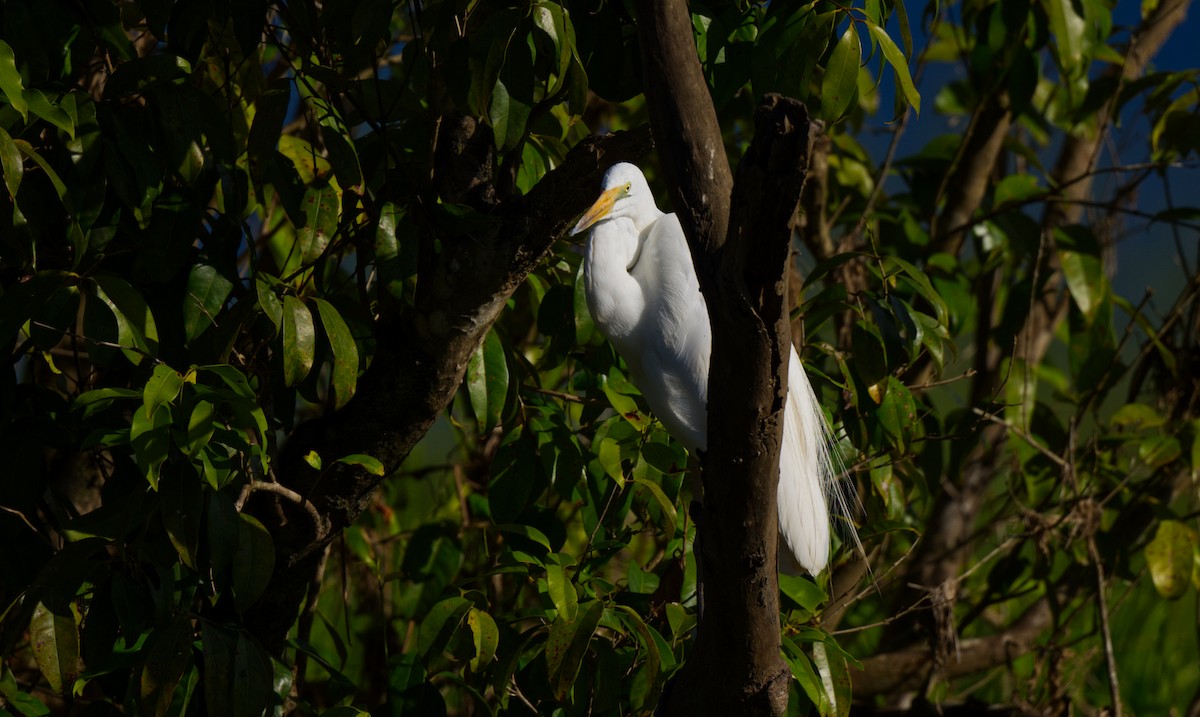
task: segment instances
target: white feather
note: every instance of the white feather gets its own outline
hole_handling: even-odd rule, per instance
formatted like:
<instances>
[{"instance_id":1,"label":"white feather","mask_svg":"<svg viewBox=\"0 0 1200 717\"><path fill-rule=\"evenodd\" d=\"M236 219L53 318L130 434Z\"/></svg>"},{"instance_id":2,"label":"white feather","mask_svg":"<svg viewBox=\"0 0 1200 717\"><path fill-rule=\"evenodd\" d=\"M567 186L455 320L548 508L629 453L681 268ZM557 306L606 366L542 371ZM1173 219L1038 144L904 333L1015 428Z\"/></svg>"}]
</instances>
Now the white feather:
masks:
<instances>
[{"instance_id":1,"label":"white feather","mask_svg":"<svg viewBox=\"0 0 1200 717\"><path fill-rule=\"evenodd\" d=\"M624 357L633 380L668 431L692 451L705 449L707 441L707 398L711 332L705 300L701 294L686 239L676 216L658 211L642 172L630 164L617 164L605 175L603 196L575 227L575 233L593 227L585 255L585 294L596 325ZM814 575L826 567L830 553L829 501L844 512L845 505L835 490L835 473L829 449L830 431L795 349L791 351L788 369L789 390L785 408L778 491L781 568L792 573L796 564Z\"/></svg>"}]
</instances>

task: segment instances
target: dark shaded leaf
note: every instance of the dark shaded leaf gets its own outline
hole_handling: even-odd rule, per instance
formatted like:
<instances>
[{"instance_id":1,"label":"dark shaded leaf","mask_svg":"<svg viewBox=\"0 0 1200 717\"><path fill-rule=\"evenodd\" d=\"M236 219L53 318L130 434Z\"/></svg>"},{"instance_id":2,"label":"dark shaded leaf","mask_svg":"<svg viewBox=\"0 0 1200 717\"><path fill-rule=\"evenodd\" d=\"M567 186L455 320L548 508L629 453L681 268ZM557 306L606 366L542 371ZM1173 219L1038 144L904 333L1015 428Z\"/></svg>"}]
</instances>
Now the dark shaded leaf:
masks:
<instances>
[{"instance_id":1,"label":"dark shaded leaf","mask_svg":"<svg viewBox=\"0 0 1200 717\"><path fill-rule=\"evenodd\" d=\"M547 671L555 697L561 701L566 701L575 682L580 666L603 613L603 603L597 600L593 600L581 605L575 620L567 620L560 616L551 625L545 649Z\"/></svg>"},{"instance_id":2,"label":"dark shaded leaf","mask_svg":"<svg viewBox=\"0 0 1200 717\"><path fill-rule=\"evenodd\" d=\"M146 650L144 664L141 671L139 693L143 714L162 717L168 713L174 694L191 658L193 631L190 621L186 618L177 618L167 628L158 631Z\"/></svg>"},{"instance_id":3,"label":"dark shaded leaf","mask_svg":"<svg viewBox=\"0 0 1200 717\"><path fill-rule=\"evenodd\" d=\"M194 265L188 279L187 290L183 305L183 318L186 341L190 342L216 323L217 317L233 289L233 282L227 278L215 267L209 264L199 263Z\"/></svg>"},{"instance_id":4,"label":"dark shaded leaf","mask_svg":"<svg viewBox=\"0 0 1200 717\"><path fill-rule=\"evenodd\" d=\"M271 536L261 523L251 516L244 514L239 515L241 521L238 527L238 540L233 562L233 588L235 605L239 612L245 611L256 602L265 590L270 580L274 568L275 558L275 549Z\"/></svg>"}]
</instances>

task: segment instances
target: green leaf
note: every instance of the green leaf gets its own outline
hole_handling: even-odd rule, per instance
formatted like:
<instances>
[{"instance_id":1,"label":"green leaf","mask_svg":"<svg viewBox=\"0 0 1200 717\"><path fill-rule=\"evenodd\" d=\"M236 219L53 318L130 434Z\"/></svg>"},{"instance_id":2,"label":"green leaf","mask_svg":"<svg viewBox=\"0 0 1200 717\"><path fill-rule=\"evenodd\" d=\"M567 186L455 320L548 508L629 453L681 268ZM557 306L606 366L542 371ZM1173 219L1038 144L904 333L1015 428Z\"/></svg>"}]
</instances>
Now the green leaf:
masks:
<instances>
[{"instance_id":1,"label":"green leaf","mask_svg":"<svg viewBox=\"0 0 1200 717\"><path fill-rule=\"evenodd\" d=\"M1146 438L1139 446L1139 457L1150 469L1156 469L1172 463L1182 455L1182 450L1180 442L1176 436L1160 434L1154 434Z\"/></svg>"},{"instance_id":2,"label":"green leaf","mask_svg":"<svg viewBox=\"0 0 1200 717\"><path fill-rule=\"evenodd\" d=\"M494 658L499 642L499 631L495 621L487 612L471 607L467 617L467 621L472 633L475 649L475 655L470 661L471 671L478 673L488 667Z\"/></svg>"},{"instance_id":3,"label":"green leaf","mask_svg":"<svg viewBox=\"0 0 1200 717\"><path fill-rule=\"evenodd\" d=\"M899 449L904 450L917 423L916 406L910 391L905 385L893 376L889 376L886 383L886 391L876 413L881 426Z\"/></svg>"},{"instance_id":4,"label":"green leaf","mask_svg":"<svg viewBox=\"0 0 1200 717\"><path fill-rule=\"evenodd\" d=\"M312 314L304 302L293 296L288 295L283 298L283 360L285 385L294 386L302 382L308 375L313 365L316 345L316 335Z\"/></svg>"},{"instance_id":5,"label":"green leaf","mask_svg":"<svg viewBox=\"0 0 1200 717\"><path fill-rule=\"evenodd\" d=\"M466 373L467 388L473 410L477 419L478 429L481 435L489 432L499 424L508 392L509 374L503 345L494 329L489 329L482 343L469 358Z\"/></svg>"},{"instance_id":6,"label":"green leaf","mask_svg":"<svg viewBox=\"0 0 1200 717\"><path fill-rule=\"evenodd\" d=\"M1099 243L1089 229L1078 225L1055 229L1055 238L1059 251L1059 257L1064 277L1071 295L1076 304L1089 323L1095 318L1097 310L1107 292L1108 283L1104 273Z\"/></svg>"},{"instance_id":7,"label":"green leaf","mask_svg":"<svg viewBox=\"0 0 1200 717\"><path fill-rule=\"evenodd\" d=\"M76 409L82 408L86 418L112 404L115 400L126 399L134 399L143 400L144 390L120 388L103 388L85 392L74 398L71 406Z\"/></svg>"},{"instance_id":8,"label":"green leaf","mask_svg":"<svg viewBox=\"0 0 1200 717\"><path fill-rule=\"evenodd\" d=\"M446 715L445 703L437 688L429 682L420 657L412 652L402 654L394 654L388 660L387 700L382 714L408 717L410 714L414 717L428 715L435 717Z\"/></svg>"},{"instance_id":9,"label":"green leaf","mask_svg":"<svg viewBox=\"0 0 1200 717\"><path fill-rule=\"evenodd\" d=\"M659 643L661 639L633 608L627 605L617 605L621 619L625 623L632 626L633 631L637 634L640 645L644 654L645 673L644 674L645 686L643 690L631 691L631 700L635 706L656 704L661 688L659 677L663 664L663 657L660 652ZM668 608L679 607L677 603L671 603Z\"/></svg>"},{"instance_id":10,"label":"green leaf","mask_svg":"<svg viewBox=\"0 0 1200 717\"><path fill-rule=\"evenodd\" d=\"M556 698L560 701L565 701L570 693L583 659L587 652L590 641L604 612L603 603L597 600L593 600L581 605L575 620L567 620L560 616L551 625L545 649L548 676Z\"/></svg>"},{"instance_id":11,"label":"green leaf","mask_svg":"<svg viewBox=\"0 0 1200 717\"><path fill-rule=\"evenodd\" d=\"M499 524L494 527L499 531L521 536L531 540L541 545L548 551L553 550L550 541L543 532L532 526L520 524Z\"/></svg>"},{"instance_id":12,"label":"green leaf","mask_svg":"<svg viewBox=\"0 0 1200 717\"><path fill-rule=\"evenodd\" d=\"M1087 29L1086 19L1077 12L1074 0L1047 0L1051 34L1056 44L1058 59L1067 77L1076 77L1086 69L1083 57L1084 34Z\"/></svg>"},{"instance_id":13,"label":"green leaf","mask_svg":"<svg viewBox=\"0 0 1200 717\"><path fill-rule=\"evenodd\" d=\"M67 332L73 330L77 322L81 298L78 286L68 285L59 287L30 317L29 333L35 344L41 351L51 351L60 343Z\"/></svg>"},{"instance_id":14,"label":"green leaf","mask_svg":"<svg viewBox=\"0 0 1200 717\"><path fill-rule=\"evenodd\" d=\"M79 631L74 611L67 607L53 610L40 601L35 608L29 626L29 634L32 650L39 669L49 684L53 692L61 696L68 694L72 689L79 672Z\"/></svg>"},{"instance_id":15,"label":"green leaf","mask_svg":"<svg viewBox=\"0 0 1200 717\"><path fill-rule=\"evenodd\" d=\"M334 396L334 410L340 409L353 397L356 387L359 360L357 346L348 327L336 309L327 301L318 298L314 300L333 356L332 369L330 379L330 387Z\"/></svg>"},{"instance_id":16,"label":"green leaf","mask_svg":"<svg viewBox=\"0 0 1200 717\"><path fill-rule=\"evenodd\" d=\"M209 717L261 717L264 705L269 704L273 672L270 658L259 644L246 633L233 631L208 620L203 620L201 630L204 659L203 683L205 700Z\"/></svg>"},{"instance_id":17,"label":"green leaf","mask_svg":"<svg viewBox=\"0 0 1200 717\"><path fill-rule=\"evenodd\" d=\"M570 556L563 553L556 553L548 556L545 565L547 573L547 584L549 596L560 616L569 621L575 619L578 605L578 595L574 586L571 581L567 571L575 562Z\"/></svg>"},{"instance_id":18,"label":"green leaf","mask_svg":"<svg viewBox=\"0 0 1200 717\"><path fill-rule=\"evenodd\" d=\"M11 197L16 198L23 176L24 168L21 152L7 131L0 127L0 166L5 184Z\"/></svg>"},{"instance_id":19,"label":"green leaf","mask_svg":"<svg viewBox=\"0 0 1200 717\"><path fill-rule=\"evenodd\" d=\"M574 298L575 341L578 346L587 345L596 333L594 323L586 301L586 284L584 274L584 265L582 261L575 275Z\"/></svg>"},{"instance_id":20,"label":"green leaf","mask_svg":"<svg viewBox=\"0 0 1200 717\"><path fill-rule=\"evenodd\" d=\"M194 264L189 276L183 304L183 322L186 342L189 343L210 327L216 325L217 317L233 289L233 283L212 265L203 263Z\"/></svg>"},{"instance_id":21,"label":"green leaf","mask_svg":"<svg viewBox=\"0 0 1200 717\"><path fill-rule=\"evenodd\" d=\"M832 649L825 642L815 642L812 646L814 662L820 675L825 694L828 699L829 709L825 714L845 717L850 714L851 698L851 682L846 660L842 653Z\"/></svg>"},{"instance_id":22,"label":"green leaf","mask_svg":"<svg viewBox=\"0 0 1200 717\"><path fill-rule=\"evenodd\" d=\"M239 397L252 402L257 402L256 394L243 373L235 367L227 364L196 366L197 372L202 372L216 376Z\"/></svg>"},{"instance_id":23,"label":"green leaf","mask_svg":"<svg viewBox=\"0 0 1200 717\"><path fill-rule=\"evenodd\" d=\"M614 375L610 374L609 376L600 376L601 387L613 409L624 419L640 432L645 430L650 426L650 421L639 409L634 399L629 395L621 391L626 390L632 390L632 386L623 380L614 380Z\"/></svg>"},{"instance_id":24,"label":"green leaf","mask_svg":"<svg viewBox=\"0 0 1200 717\"><path fill-rule=\"evenodd\" d=\"M1164 424L1166 419L1152 407L1142 403L1130 403L1121 407L1108 419L1112 425L1120 427L1134 427L1143 429L1156 428Z\"/></svg>"},{"instance_id":25,"label":"green leaf","mask_svg":"<svg viewBox=\"0 0 1200 717\"><path fill-rule=\"evenodd\" d=\"M30 143L21 139L13 139L13 143L21 153L33 160L45 173L54 188L59 199L66 205L67 201L67 189L59 175L44 157L34 149Z\"/></svg>"},{"instance_id":26,"label":"green leaf","mask_svg":"<svg viewBox=\"0 0 1200 717\"><path fill-rule=\"evenodd\" d=\"M172 420L171 411L156 411L151 415L143 410L134 411L130 429L129 441L134 453L135 462L153 489L158 490L160 468L168 455L170 443L170 431Z\"/></svg>"},{"instance_id":27,"label":"green leaf","mask_svg":"<svg viewBox=\"0 0 1200 717\"><path fill-rule=\"evenodd\" d=\"M11 105L21 115L23 120L28 121L28 106L23 96L24 88L21 76L16 66L14 53L11 47L4 41L0 39L0 90Z\"/></svg>"},{"instance_id":28,"label":"green leaf","mask_svg":"<svg viewBox=\"0 0 1200 717\"><path fill-rule=\"evenodd\" d=\"M339 217L339 198L336 190L331 185L309 188L305 193L302 203L305 220L304 226L297 229L297 245L300 250L299 260L305 265L312 264L324 253L337 229Z\"/></svg>"},{"instance_id":29,"label":"green leaf","mask_svg":"<svg viewBox=\"0 0 1200 717\"><path fill-rule=\"evenodd\" d=\"M811 579L803 576L780 573L778 580L781 591L801 608L814 615L828 597L823 589Z\"/></svg>"},{"instance_id":30,"label":"green leaf","mask_svg":"<svg viewBox=\"0 0 1200 717\"><path fill-rule=\"evenodd\" d=\"M856 95L858 74L861 61L861 43L857 31L856 23L851 22L839 39L828 61L824 78L822 82L821 107L822 119L831 123L836 121L844 115Z\"/></svg>"},{"instance_id":31,"label":"green leaf","mask_svg":"<svg viewBox=\"0 0 1200 717\"><path fill-rule=\"evenodd\" d=\"M829 714L829 700L820 678L817 674L811 660L795 642L785 635L782 639L783 657L798 684L821 715Z\"/></svg>"},{"instance_id":32,"label":"green leaf","mask_svg":"<svg viewBox=\"0 0 1200 717\"><path fill-rule=\"evenodd\" d=\"M271 82L256 102L254 120L247 139L247 152L251 175L256 185L262 182L268 170L268 166L278 144L293 89L291 77L281 77Z\"/></svg>"},{"instance_id":33,"label":"green leaf","mask_svg":"<svg viewBox=\"0 0 1200 717\"><path fill-rule=\"evenodd\" d=\"M209 442L215 430L214 417L216 409L213 403L203 400L198 400L193 407L188 420L188 424L181 448L187 456L194 456L202 450Z\"/></svg>"},{"instance_id":34,"label":"green leaf","mask_svg":"<svg viewBox=\"0 0 1200 717\"><path fill-rule=\"evenodd\" d=\"M75 127L73 118L59 105L51 102L47 96L41 91L36 89L26 88L22 94L24 100L30 111L42 119L63 130L74 140L75 134Z\"/></svg>"},{"instance_id":35,"label":"green leaf","mask_svg":"<svg viewBox=\"0 0 1200 717\"><path fill-rule=\"evenodd\" d=\"M139 694L143 714L155 717L164 717L170 709L176 689L190 661L193 637L193 630L189 619L185 617L176 618L166 629L157 631L145 652L145 661L140 675Z\"/></svg>"},{"instance_id":36,"label":"green leaf","mask_svg":"<svg viewBox=\"0 0 1200 717\"><path fill-rule=\"evenodd\" d=\"M260 308L274 326L276 336L282 330L283 322L283 303L280 298L272 289L272 282L279 283L273 277L269 282L263 273L258 273L255 278L255 288Z\"/></svg>"},{"instance_id":37,"label":"green leaf","mask_svg":"<svg viewBox=\"0 0 1200 717\"><path fill-rule=\"evenodd\" d=\"M897 82L905 98L919 115L921 100L920 95L915 87L904 55L882 27L868 21L867 23L869 31L878 43L885 59L893 68ZM851 24L851 30L855 27Z\"/></svg>"},{"instance_id":38,"label":"green leaf","mask_svg":"<svg viewBox=\"0 0 1200 717\"><path fill-rule=\"evenodd\" d=\"M1037 177L1023 173L1006 175L996 186L994 193L994 206L1000 207L1010 203L1017 204L1044 194L1044 190L1039 186Z\"/></svg>"},{"instance_id":39,"label":"green leaf","mask_svg":"<svg viewBox=\"0 0 1200 717\"><path fill-rule=\"evenodd\" d=\"M677 513L674 505L666 496L661 487L650 481L635 475L633 481L647 490L658 504L667 524L662 528L668 539L675 537L677 520Z\"/></svg>"},{"instance_id":40,"label":"green leaf","mask_svg":"<svg viewBox=\"0 0 1200 717\"><path fill-rule=\"evenodd\" d=\"M195 569L199 567L196 560L199 544L200 530L204 501L203 489L199 477L191 463L176 464L174 469L166 471L159 482L160 507L163 524L171 543L175 548L182 562L189 567Z\"/></svg>"},{"instance_id":41,"label":"green leaf","mask_svg":"<svg viewBox=\"0 0 1200 717\"><path fill-rule=\"evenodd\" d=\"M96 296L108 307L116 321L118 330L118 342L124 354L131 363L138 365L146 354L152 356L157 355L158 345L158 334L155 320L147 304L140 294L122 278L111 274L97 274L89 278L95 289Z\"/></svg>"},{"instance_id":42,"label":"green leaf","mask_svg":"<svg viewBox=\"0 0 1200 717\"><path fill-rule=\"evenodd\" d=\"M11 708L24 717L47 717L52 714L46 704L30 693L21 691L11 670L4 666L0 666L0 696L7 702L6 706ZM12 712L2 711L3 717L11 717Z\"/></svg>"},{"instance_id":43,"label":"green leaf","mask_svg":"<svg viewBox=\"0 0 1200 717\"><path fill-rule=\"evenodd\" d=\"M338 459L334 462L361 467L371 474L377 476L382 477L386 475L386 470L382 462L371 456L363 454L353 454ZM319 465L315 467L319 470Z\"/></svg>"},{"instance_id":44,"label":"green leaf","mask_svg":"<svg viewBox=\"0 0 1200 717\"><path fill-rule=\"evenodd\" d=\"M143 393L143 404L146 418L150 420L162 405L170 403L179 395L184 383L184 377L166 364L159 364L154 367L152 375L145 385Z\"/></svg>"},{"instance_id":45,"label":"green leaf","mask_svg":"<svg viewBox=\"0 0 1200 717\"><path fill-rule=\"evenodd\" d=\"M1159 523L1154 537L1145 550L1145 555L1154 585L1161 596L1168 599L1178 599L1186 592L1193 570L1193 555L1197 542L1196 533L1182 521L1164 520Z\"/></svg>"},{"instance_id":46,"label":"green leaf","mask_svg":"<svg viewBox=\"0 0 1200 717\"><path fill-rule=\"evenodd\" d=\"M219 577L219 588L223 593L228 582L224 573L234 560L238 544L240 519L232 498L218 489L206 491L208 502L206 513L205 535L212 572Z\"/></svg>"},{"instance_id":47,"label":"green leaf","mask_svg":"<svg viewBox=\"0 0 1200 717\"><path fill-rule=\"evenodd\" d=\"M470 601L462 597L454 596L436 603L422 622L418 632L418 652L427 660L440 655L467 613L472 606Z\"/></svg>"},{"instance_id":48,"label":"green leaf","mask_svg":"<svg viewBox=\"0 0 1200 717\"><path fill-rule=\"evenodd\" d=\"M254 604L266 589L272 575L275 561L275 551L271 535L259 521L244 513L239 515L241 521L238 527L238 543L233 562L233 577L234 605L239 612L243 612Z\"/></svg>"}]
</instances>

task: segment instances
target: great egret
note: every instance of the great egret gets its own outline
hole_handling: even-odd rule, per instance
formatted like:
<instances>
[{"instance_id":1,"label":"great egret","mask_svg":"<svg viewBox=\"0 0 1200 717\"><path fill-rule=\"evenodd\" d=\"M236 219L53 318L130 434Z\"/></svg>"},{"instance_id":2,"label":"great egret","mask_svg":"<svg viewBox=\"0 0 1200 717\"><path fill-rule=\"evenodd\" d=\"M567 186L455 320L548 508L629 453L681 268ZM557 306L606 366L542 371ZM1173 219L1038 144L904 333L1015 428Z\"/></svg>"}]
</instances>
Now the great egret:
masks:
<instances>
[{"instance_id":1,"label":"great egret","mask_svg":"<svg viewBox=\"0 0 1200 717\"><path fill-rule=\"evenodd\" d=\"M584 260L586 299L595 324L625 360L632 378L665 428L691 451L706 448L708 379L711 348L711 329L705 300L700 291L689 248L677 216L659 211L643 173L634 165L619 162L605 173L601 196L572 229L572 235L591 229ZM828 563L830 536L826 493L832 490L834 473L829 452L830 432L794 347L791 352L778 489L779 532L798 564L814 576ZM788 569L786 553L780 550L781 565Z\"/></svg>"}]
</instances>

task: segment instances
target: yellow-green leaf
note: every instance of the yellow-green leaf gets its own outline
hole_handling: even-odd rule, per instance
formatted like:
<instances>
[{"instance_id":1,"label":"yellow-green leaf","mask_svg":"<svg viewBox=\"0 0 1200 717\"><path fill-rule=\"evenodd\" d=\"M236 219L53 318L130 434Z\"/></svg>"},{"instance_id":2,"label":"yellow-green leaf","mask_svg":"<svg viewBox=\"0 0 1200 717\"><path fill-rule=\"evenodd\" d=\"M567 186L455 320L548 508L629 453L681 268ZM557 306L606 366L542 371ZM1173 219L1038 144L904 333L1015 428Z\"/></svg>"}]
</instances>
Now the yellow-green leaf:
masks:
<instances>
[{"instance_id":1,"label":"yellow-green leaf","mask_svg":"<svg viewBox=\"0 0 1200 717\"><path fill-rule=\"evenodd\" d=\"M312 315L305 303L299 299L290 295L283 298L283 355L284 381L287 386L295 386L307 377L313 365L316 345L315 327Z\"/></svg>"},{"instance_id":2,"label":"yellow-green leaf","mask_svg":"<svg viewBox=\"0 0 1200 717\"><path fill-rule=\"evenodd\" d=\"M31 643L35 659L39 669L55 693L64 695L71 690L79 673L79 632L73 609L67 608L56 611L39 602L35 608L29 626Z\"/></svg>"},{"instance_id":3,"label":"yellow-green leaf","mask_svg":"<svg viewBox=\"0 0 1200 717\"><path fill-rule=\"evenodd\" d=\"M1177 599L1186 592L1193 570L1193 552L1197 542L1195 532L1182 522L1171 520L1163 520L1159 524L1154 537L1145 550L1146 559L1154 585L1160 595L1168 599Z\"/></svg>"},{"instance_id":4,"label":"yellow-green leaf","mask_svg":"<svg viewBox=\"0 0 1200 717\"><path fill-rule=\"evenodd\" d=\"M21 115L23 120L28 121L28 106L23 96L24 88L22 80L15 63L15 55L10 45L0 39L0 90L9 102Z\"/></svg>"}]
</instances>

